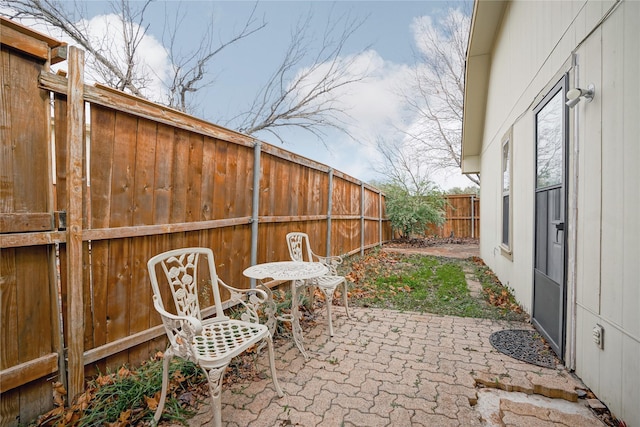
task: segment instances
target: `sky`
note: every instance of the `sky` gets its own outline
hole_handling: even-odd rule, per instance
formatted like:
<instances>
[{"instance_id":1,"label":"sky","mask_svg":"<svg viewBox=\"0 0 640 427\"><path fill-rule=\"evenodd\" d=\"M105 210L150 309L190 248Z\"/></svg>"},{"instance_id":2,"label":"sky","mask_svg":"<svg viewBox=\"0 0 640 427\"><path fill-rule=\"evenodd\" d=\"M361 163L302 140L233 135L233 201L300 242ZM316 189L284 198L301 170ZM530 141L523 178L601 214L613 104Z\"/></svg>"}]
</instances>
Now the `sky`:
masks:
<instances>
[{"instance_id":1,"label":"sky","mask_svg":"<svg viewBox=\"0 0 640 427\"><path fill-rule=\"evenodd\" d=\"M347 126L350 136L330 129L323 141L306 131L285 129L280 134L285 144L267 132L253 135L266 142L327 165L366 182L383 179L374 169L382 161L375 145L376 138L381 136L397 137L398 129L412 124L403 121L402 100L398 93L410 78L414 66L419 35L414 31L420 19L438 20L449 8L462 6L461 1L263 1L256 3L247 1L157 1L151 4L145 14L149 25L142 50L153 73L159 77L168 75L167 39L165 30L167 19L181 18L175 45L186 55L197 47L206 28L213 28L217 39L226 40L242 28L255 6L256 22L265 22L266 26L254 34L224 49L211 63L210 86L198 92L193 101L193 114L210 122L233 128L234 122L229 120L247 108L282 60L291 38L291 33L300 20L312 16L307 29L313 40L319 40L328 23L348 17L364 22L347 43L341 55L354 59L354 65L369 70L367 79L340 93L340 101L347 109L349 116ZM430 177L441 189L470 186L471 182L456 170L445 172L433 172ZM109 2L87 0L84 4L93 28L104 27L105 16L113 12Z\"/></svg>"}]
</instances>

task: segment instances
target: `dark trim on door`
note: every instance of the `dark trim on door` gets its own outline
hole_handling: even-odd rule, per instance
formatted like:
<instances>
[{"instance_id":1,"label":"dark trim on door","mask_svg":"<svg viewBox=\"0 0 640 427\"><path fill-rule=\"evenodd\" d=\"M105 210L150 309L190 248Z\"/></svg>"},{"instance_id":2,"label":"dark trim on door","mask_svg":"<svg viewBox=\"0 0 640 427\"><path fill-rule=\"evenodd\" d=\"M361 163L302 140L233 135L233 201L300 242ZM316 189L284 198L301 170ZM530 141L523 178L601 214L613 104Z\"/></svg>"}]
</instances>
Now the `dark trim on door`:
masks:
<instances>
[{"instance_id":1,"label":"dark trim on door","mask_svg":"<svg viewBox=\"0 0 640 427\"><path fill-rule=\"evenodd\" d=\"M533 232L532 287L531 305L532 309L531 322L549 342L550 340L542 327L536 320L536 307L535 303L536 295L536 276L540 277L545 276L536 270L538 250L537 246L538 240L538 227L537 223L538 217L538 194L554 188L561 188L562 217L561 222L564 227L562 237L562 292L560 327L561 336L557 346L551 345L559 358L563 360L565 355L567 334L567 273L568 251L568 233L566 233L566 227L568 216L568 201L567 192L568 188L569 146L569 109L565 103L569 80L568 74L564 74L561 78L536 106L533 110L534 116L534 184L533 205L534 209L533 224ZM562 176L560 185L545 186L538 188L538 114L560 91L562 95L562 104L563 108L562 117Z\"/></svg>"}]
</instances>

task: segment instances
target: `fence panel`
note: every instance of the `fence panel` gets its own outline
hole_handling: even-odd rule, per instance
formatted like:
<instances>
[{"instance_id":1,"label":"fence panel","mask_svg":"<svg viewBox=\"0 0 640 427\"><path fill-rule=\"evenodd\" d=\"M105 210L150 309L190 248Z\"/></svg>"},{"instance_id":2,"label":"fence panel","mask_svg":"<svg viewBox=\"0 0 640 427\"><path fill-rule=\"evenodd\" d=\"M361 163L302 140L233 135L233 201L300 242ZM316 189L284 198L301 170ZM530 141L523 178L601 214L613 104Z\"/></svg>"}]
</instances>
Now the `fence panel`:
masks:
<instances>
[{"instance_id":1,"label":"fence panel","mask_svg":"<svg viewBox=\"0 0 640 427\"><path fill-rule=\"evenodd\" d=\"M37 48L39 52L48 52L49 44L47 40L34 40L2 21L0 59L2 67L0 74L0 236L11 240L21 233L42 236L53 230L54 224L51 164L51 153L49 141L49 105L48 92L38 88L38 75L49 66L46 57L30 55L28 51ZM57 378L59 358L63 353L59 337L58 296L55 279L55 245L50 244L8 245L0 247L0 425L11 425L30 420L51 406L51 384L47 378Z\"/></svg>"},{"instance_id":2,"label":"fence panel","mask_svg":"<svg viewBox=\"0 0 640 427\"><path fill-rule=\"evenodd\" d=\"M430 225L425 232L425 236L468 238L478 239L480 230L479 227L479 208L480 200L478 196L472 194L470 195L447 195L445 206L445 222L442 226L438 227Z\"/></svg>"}]
</instances>

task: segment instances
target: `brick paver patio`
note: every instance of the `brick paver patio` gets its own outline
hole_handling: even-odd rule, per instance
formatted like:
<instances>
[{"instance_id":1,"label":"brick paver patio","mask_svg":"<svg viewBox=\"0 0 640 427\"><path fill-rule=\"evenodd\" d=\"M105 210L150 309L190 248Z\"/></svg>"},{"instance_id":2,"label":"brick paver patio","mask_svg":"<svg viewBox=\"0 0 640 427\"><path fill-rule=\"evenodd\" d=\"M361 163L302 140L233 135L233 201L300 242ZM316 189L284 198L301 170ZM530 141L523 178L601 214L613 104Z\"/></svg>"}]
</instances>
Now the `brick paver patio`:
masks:
<instances>
[{"instance_id":1,"label":"brick paver patio","mask_svg":"<svg viewBox=\"0 0 640 427\"><path fill-rule=\"evenodd\" d=\"M513 359L495 350L488 341L492 332L507 328L531 328L525 323L430 315L369 308L352 308L352 319L347 319L341 306L334 309L335 336L329 340L322 310L315 325L305 331L305 344L312 358L306 362L291 340L279 340L276 344L277 369L285 397L278 398L271 382L265 355L260 356L260 370L265 372L265 380L239 383L224 387L222 421L228 427L319 426L498 426L600 426L605 425L581 402L569 403L579 399L575 388L585 388L580 381L562 367L555 369L542 368ZM207 406L189 423L194 426L206 424L212 420ZM531 398L534 391L565 399Z\"/></svg>"}]
</instances>

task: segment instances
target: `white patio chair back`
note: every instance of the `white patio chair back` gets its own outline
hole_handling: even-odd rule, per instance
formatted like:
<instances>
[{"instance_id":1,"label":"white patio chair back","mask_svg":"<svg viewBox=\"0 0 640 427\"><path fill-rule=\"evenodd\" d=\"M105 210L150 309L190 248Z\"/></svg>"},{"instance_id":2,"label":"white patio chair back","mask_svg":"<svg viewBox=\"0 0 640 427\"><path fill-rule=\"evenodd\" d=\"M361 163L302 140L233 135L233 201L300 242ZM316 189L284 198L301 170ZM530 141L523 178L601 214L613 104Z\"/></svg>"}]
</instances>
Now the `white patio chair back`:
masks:
<instances>
[{"instance_id":1,"label":"white patio chair back","mask_svg":"<svg viewBox=\"0 0 640 427\"><path fill-rule=\"evenodd\" d=\"M204 371L209 382L215 426L221 426L221 387L225 371L232 358L263 341L267 342L273 383L279 397L283 395L276 376L272 338L268 328L258 322L257 306L267 302L269 295L261 289L237 289L226 284L217 276L213 252L208 248L186 248L168 251L152 257L147 264L153 295L154 307L160 313L169 341L168 347L164 354L163 367L163 380L161 398L154 417L156 423L160 420L165 403L168 384L169 362L172 357L177 356L194 362ZM230 300L243 306L245 310L240 320L231 319L224 314L220 293L220 286L230 292ZM198 294L208 295L213 295L213 304L216 314L203 320ZM169 313L164 301L161 286L165 289L169 287L176 313Z\"/></svg>"},{"instance_id":2,"label":"white patio chair back","mask_svg":"<svg viewBox=\"0 0 640 427\"><path fill-rule=\"evenodd\" d=\"M309 243L309 239L307 234L299 232L293 232L287 234L288 247L292 261L302 261L313 262L314 260L312 251Z\"/></svg>"},{"instance_id":3,"label":"white patio chair back","mask_svg":"<svg viewBox=\"0 0 640 427\"><path fill-rule=\"evenodd\" d=\"M350 318L348 307L348 285L345 277L337 274L337 266L343 262L342 257L338 256L331 256L327 257L318 255L312 251L308 235L302 232L291 232L286 235L287 243L291 259L294 261L319 262L325 265L329 271L326 275L316 278L306 280L304 285L317 287L325 294L330 337L334 335L331 312L333 296L338 285L344 284L343 299L347 317Z\"/></svg>"}]
</instances>

